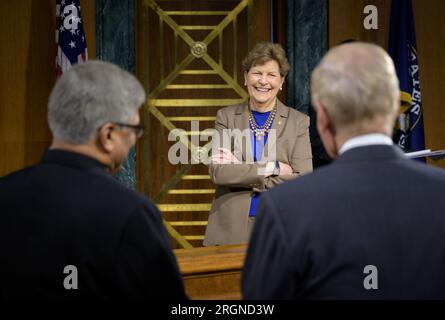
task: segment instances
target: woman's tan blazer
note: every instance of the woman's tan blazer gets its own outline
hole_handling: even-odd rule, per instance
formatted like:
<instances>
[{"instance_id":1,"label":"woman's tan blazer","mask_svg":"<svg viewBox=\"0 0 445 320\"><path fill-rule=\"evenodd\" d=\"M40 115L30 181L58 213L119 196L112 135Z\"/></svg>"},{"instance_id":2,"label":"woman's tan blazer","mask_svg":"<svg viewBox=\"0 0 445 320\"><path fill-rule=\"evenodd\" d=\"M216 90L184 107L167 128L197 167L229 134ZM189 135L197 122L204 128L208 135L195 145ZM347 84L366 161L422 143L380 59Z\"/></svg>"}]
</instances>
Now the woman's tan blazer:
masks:
<instances>
[{"instance_id":1,"label":"woman's tan blazer","mask_svg":"<svg viewBox=\"0 0 445 320\"><path fill-rule=\"evenodd\" d=\"M215 128L219 135L220 139L224 138L232 142L231 150L243 164L209 164L209 173L213 182L216 186L215 197L213 201L205 234L204 246L247 243L253 223L253 218L249 218L249 212L252 192L262 192L290 179L295 178L305 173L312 171L312 156L309 135L309 117L298 111L288 107L277 100L277 112L272 126L276 140L270 132L264 150L263 158L264 163L253 162L251 138L238 139L232 135L228 129L237 129L244 130L249 129L248 119L249 115L247 101L242 104L230 106L219 110L216 117ZM267 166L265 162L270 159L275 160L288 164L293 168L293 175L267 176L261 175L261 170ZM276 150L276 159L269 157L266 150ZM218 141L214 138L213 143Z\"/></svg>"}]
</instances>

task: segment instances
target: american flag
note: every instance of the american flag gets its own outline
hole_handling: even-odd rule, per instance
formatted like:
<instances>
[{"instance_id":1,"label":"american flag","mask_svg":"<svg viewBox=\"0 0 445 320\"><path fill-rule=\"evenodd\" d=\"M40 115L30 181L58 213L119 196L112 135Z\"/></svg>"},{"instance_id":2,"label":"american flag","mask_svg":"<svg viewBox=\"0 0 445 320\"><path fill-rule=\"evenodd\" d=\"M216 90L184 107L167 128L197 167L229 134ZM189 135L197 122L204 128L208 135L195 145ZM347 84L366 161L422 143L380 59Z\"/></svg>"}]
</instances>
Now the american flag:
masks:
<instances>
[{"instance_id":1,"label":"american flag","mask_svg":"<svg viewBox=\"0 0 445 320\"><path fill-rule=\"evenodd\" d=\"M83 22L81 16L81 9L79 0L57 0L56 5L56 44L57 48L56 65L56 73L58 78L74 64L85 62L88 60L88 56L85 36L83 28Z\"/></svg>"}]
</instances>

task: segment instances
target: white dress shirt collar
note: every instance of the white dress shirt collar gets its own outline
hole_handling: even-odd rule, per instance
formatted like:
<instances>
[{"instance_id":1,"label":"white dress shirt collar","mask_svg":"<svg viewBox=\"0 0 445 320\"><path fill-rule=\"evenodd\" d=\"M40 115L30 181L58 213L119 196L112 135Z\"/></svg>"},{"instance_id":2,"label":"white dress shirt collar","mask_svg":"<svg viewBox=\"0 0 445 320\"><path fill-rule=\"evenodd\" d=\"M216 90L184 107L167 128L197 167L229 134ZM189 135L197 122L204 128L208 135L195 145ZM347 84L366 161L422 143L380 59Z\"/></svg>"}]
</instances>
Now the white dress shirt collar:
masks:
<instances>
[{"instance_id":1,"label":"white dress shirt collar","mask_svg":"<svg viewBox=\"0 0 445 320\"><path fill-rule=\"evenodd\" d=\"M357 136L347 140L341 147L339 151L339 156L346 151L354 148L372 145L393 145L393 142L391 138L383 134L377 133L372 133L374 134L369 134Z\"/></svg>"}]
</instances>

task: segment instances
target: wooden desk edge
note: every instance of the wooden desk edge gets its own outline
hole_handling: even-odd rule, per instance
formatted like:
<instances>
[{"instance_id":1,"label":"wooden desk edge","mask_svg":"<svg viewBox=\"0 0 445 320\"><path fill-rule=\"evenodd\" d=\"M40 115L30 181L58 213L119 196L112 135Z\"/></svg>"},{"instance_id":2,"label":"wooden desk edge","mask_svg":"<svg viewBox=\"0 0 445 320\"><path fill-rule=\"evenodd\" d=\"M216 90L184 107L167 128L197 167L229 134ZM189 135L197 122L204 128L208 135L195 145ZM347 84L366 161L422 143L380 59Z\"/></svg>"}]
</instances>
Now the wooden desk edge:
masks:
<instances>
[{"instance_id":1,"label":"wooden desk edge","mask_svg":"<svg viewBox=\"0 0 445 320\"><path fill-rule=\"evenodd\" d=\"M247 248L246 243L241 245L233 245L209 247L203 247L187 249L177 249L173 251L175 255L181 272L183 276L211 273L238 271L242 270Z\"/></svg>"}]
</instances>

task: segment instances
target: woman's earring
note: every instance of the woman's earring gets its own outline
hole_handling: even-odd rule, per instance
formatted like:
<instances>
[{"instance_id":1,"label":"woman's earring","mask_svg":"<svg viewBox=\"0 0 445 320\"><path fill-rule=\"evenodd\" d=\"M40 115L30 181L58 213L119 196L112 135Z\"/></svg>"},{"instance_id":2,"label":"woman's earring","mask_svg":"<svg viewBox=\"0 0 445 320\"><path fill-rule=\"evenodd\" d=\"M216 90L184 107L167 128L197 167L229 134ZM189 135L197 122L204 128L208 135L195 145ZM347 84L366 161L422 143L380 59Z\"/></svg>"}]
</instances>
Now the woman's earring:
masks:
<instances>
[{"instance_id":1,"label":"woman's earring","mask_svg":"<svg viewBox=\"0 0 445 320\"><path fill-rule=\"evenodd\" d=\"M280 91L282 91L282 87L280 87Z\"/></svg>"}]
</instances>

